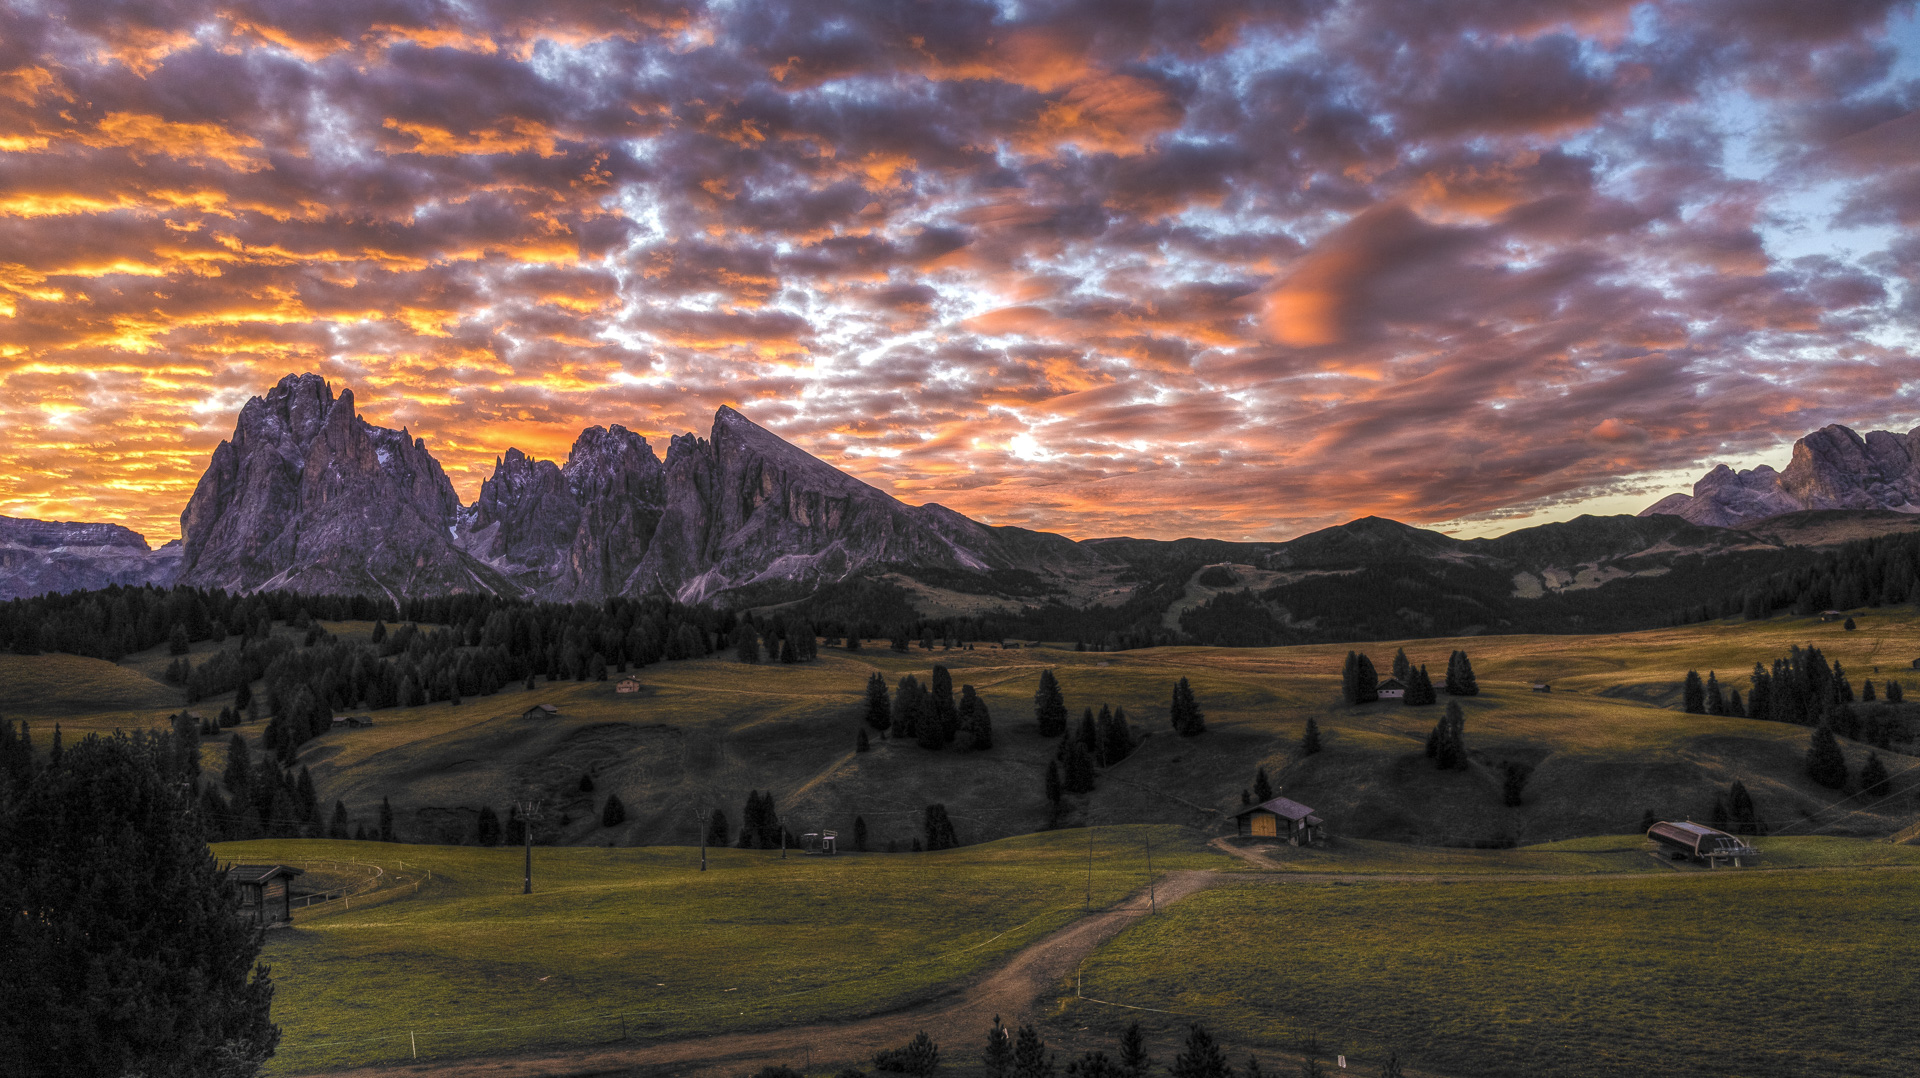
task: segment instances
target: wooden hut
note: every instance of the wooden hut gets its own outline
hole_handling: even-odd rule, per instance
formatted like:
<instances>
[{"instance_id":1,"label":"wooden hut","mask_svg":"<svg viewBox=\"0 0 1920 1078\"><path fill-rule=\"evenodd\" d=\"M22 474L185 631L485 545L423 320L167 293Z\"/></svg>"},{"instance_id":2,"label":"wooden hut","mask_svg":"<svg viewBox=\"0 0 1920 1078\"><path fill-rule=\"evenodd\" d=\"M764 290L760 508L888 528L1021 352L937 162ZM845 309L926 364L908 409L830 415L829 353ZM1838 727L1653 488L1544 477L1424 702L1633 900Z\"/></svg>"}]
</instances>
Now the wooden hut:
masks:
<instances>
[{"instance_id":1,"label":"wooden hut","mask_svg":"<svg viewBox=\"0 0 1920 1078\"><path fill-rule=\"evenodd\" d=\"M302 870L282 865L243 865L229 867L226 876L227 883L240 894L240 913L247 919L272 927L291 923L291 880L303 874Z\"/></svg>"},{"instance_id":2,"label":"wooden hut","mask_svg":"<svg viewBox=\"0 0 1920 1078\"><path fill-rule=\"evenodd\" d=\"M1396 678L1390 677L1377 683L1377 695L1379 699L1404 699L1406 691L1406 685Z\"/></svg>"},{"instance_id":3,"label":"wooden hut","mask_svg":"<svg viewBox=\"0 0 1920 1078\"><path fill-rule=\"evenodd\" d=\"M1268 801L1245 809L1235 815L1237 834L1244 837L1265 838L1284 838L1292 845L1311 845L1324 839L1324 821L1313 813L1312 808L1283 797L1276 797Z\"/></svg>"},{"instance_id":4,"label":"wooden hut","mask_svg":"<svg viewBox=\"0 0 1920 1078\"><path fill-rule=\"evenodd\" d=\"M557 706L551 704L544 703L534 705L526 710L523 714L523 718L530 719L540 719L553 718L558 716Z\"/></svg>"},{"instance_id":5,"label":"wooden hut","mask_svg":"<svg viewBox=\"0 0 1920 1078\"><path fill-rule=\"evenodd\" d=\"M1722 860L1731 861L1735 867L1740 867L1744 860L1758 860L1759 852L1744 839L1695 822L1656 822L1647 832L1647 837L1658 846L1671 852L1675 859L1704 860L1713 868Z\"/></svg>"},{"instance_id":6,"label":"wooden hut","mask_svg":"<svg viewBox=\"0 0 1920 1078\"><path fill-rule=\"evenodd\" d=\"M622 694L626 694L637 693L640 689L640 684L637 679L629 677L621 679L616 685L615 693Z\"/></svg>"}]
</instances>

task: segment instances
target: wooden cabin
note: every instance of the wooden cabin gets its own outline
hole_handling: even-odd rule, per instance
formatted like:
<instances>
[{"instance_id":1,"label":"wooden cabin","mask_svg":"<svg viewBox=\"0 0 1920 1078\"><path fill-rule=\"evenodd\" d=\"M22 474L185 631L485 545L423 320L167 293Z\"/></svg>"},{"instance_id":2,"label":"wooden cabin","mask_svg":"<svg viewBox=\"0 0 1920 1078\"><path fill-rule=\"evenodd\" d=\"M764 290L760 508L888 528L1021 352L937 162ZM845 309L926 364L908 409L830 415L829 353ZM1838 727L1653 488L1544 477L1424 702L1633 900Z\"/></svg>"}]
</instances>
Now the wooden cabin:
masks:
<instances>
[{"instance_id":1,"label":"wooden cabin","mask_svg":"<svg viewBox=\"0 0 1920 1078\"><path fill-rule=\"evenodd\" d=\"M1310 845L1324 840L1324 821L1313 813L1311 808L1284 797L1276 797L1268 801L1242 810L1235 815L1237 834L1243 837L1264 838L1284 838L1292 845Z\"/></svg>"},{"instance_id":2,"label":"wooden cabin","mask_svg":"<svg viewBox=\"0 0 1920 1078\"><path fill-rule=\"evenodd\" d=\"M640 689L640 684L637 679L629 677L621 679L616 685L615 693L624 694L637 693Z\"/></svg>"},{"instance_id":3,"label":"wooden cabin","mask_svg":"<svg viewBox=\"0 0 1920 1078\"><path fill-rule=\"evenodd\" d=\"M807 854L832 856L837 852L837 832L829 830L808 833L802 836L803 849Z\"/></svg>"},{"instance_id":4,"label":"wooden cabin","mask_svg":"<svg viewBox=\"0 0 1920 1078\"><path fill-rule=\"evenodd\" d=\"M1397 678L1389 677L1377 683L1377 694L1380 699L1403 699L1406 692L1406 685Z\"/></svg>"},{"instance_id":5,"label":"wooden cabin","mask_svg":"<svg viewBox=\"0 0 1920 1078\"><path fill-rule=\"evenodd\" d=\"M234 865L227 870L226 879L229 886L235 888L240 897L240 912L245 919L271 927L291 924L291 880L303 874L302 870L282 865Z\"/></svg>"},{"instance_id":6,"label":"wooden cabin","mask_svg":"<svg viewBox=\"0 0 1920 1078\"><path fill-rule=\"evenodd\" d=\"M1675 859L1704 860L1713 868L1722 860L1731 861L1735 867L1740 867L1744 860L1758 860L1759 852L1744 839L1695 822L1656 822L1647 832L1647 837L1658 846L1670 852Z\"/></svg>"},{"instance_id":7,"label":"wooden cabin","mask_svg":"<svg viewBox=\"0 0 1920 1078\"><path fill-rule=\"evenodd\" d=\"M534 705L526 710L523 714L524 719L542 719L558 717L558 707L551 704L543 703Z\"/></svg>"}]
</instances>

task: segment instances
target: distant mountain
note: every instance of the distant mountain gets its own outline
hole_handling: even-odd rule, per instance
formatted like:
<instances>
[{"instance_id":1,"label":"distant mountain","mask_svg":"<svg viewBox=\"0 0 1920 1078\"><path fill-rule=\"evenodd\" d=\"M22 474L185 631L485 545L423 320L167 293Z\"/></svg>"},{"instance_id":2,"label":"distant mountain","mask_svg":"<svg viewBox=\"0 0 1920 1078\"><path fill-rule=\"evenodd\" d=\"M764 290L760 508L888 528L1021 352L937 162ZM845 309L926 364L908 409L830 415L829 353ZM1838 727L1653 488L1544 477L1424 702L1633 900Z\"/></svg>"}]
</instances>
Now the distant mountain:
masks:
<instances>
[{"instance_id":1,"label":"distant mountain","mask_svg":"<svg viewBox=\"0 0 1920 1078\"><path fill-rule=\"evenodd\" d=\"M182 548L176 540L152 550L142 535L115 524L52 522L0 516L0 600L58 592L99 589L113 585L171 584L179 572Z\"/></svg>"},{"instance_id":2,"label":"distant mountain","mask_svg":"<svg viewBox=\"0 0 1920 1078\"><path fill-rule=\"evenodd\" d=\"M1863 437L1849 428L1835 424L1816 431L1795 442L1790 463L1783 472L1766 466L1736 472L1724 465L1716 466L1696 483L1692 495L1674 493L1642 511L1640 516L1673 515L1697 524L1724 527L1740 527L1784 514L1810 510L1887 510L1920 514L1920 427L1905 434L1874 430Z\"/></svg>"}]
</instances>

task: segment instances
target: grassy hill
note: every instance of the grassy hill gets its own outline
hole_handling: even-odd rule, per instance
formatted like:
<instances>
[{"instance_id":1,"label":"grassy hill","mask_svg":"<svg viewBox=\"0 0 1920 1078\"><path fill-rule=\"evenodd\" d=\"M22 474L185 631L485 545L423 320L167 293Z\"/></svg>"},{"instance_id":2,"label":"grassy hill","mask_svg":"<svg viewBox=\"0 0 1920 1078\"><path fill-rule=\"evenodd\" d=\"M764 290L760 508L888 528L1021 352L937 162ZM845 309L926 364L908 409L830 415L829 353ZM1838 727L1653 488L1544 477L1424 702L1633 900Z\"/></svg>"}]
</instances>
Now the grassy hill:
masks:
<instances>
[{"instance_id":1,"label":"grassy hill","mask_svg":"<svg viewBox=\"0 0 1920 1078\"><path fill-rule=\"evenodd\" d=\"M414 1043L427 1059L612 1040L622 1032L638 1037L678 1037L823 1020L901 1005L989 966L1092 908L1102 908L1145 886L1148 842L1156 871L1237 866L1187 828L1132 827L1048 833L939 853L815 857L766 851L714 850L706 873L690 849L537 849L534 895L521 895L522 851L290 839L219 844L214 851L222 861L295 864L326 874L338 861L379 868L401 881L398 901L338 904L297 915L294 930L272 933L263 956L276 980L275 1016L285 1033L271 1070L281 1074L407 1059Z\"/></svg>"},{"instance_id":2,"label":"grassy hill","mask_svg":"<svg viewBox=\"0 0 1920 1078\"><path fill-rule=\"evenodd\" d=\"M1895 779L1902 796L1875 801L1814 786L1801 773L1808 731L1795 725L1685 714L1674 709L1685 670L1716 670L1741 687L1750 668L1810 642L1846 666L1854 683L1903 675L1919 690L1920 624L1907 607L1859 612L1857 632L1808 618L1718 622L1620 635L1470 637L1363 645L1383 669L1398 646L1437 673L1454 647L1471 652L1483 693L1464 701L1470 770L1435 772L1421 748L1442 707L1412 708L1390 701L1346 708L1337 698L1344 644L1264 649L1163 648L1096 654L1052 647L850 652L825 647L814 664L748 666L722 656L658 664L638 671L642 692L616 695L613 681L544 683L462 702L374 711L372 727L324 734L301 749L325 806L342 799L356 819L370 823L382 798L391 798L406 839L466 842L480 807L543 799L559 842L624 846L696 842L696 820L717 806L737 829L748 790L771 790L792 831L828 826L850 836L855 816L865 818L876 849L912 841L926 803L946 803L965 843L1031 832L1053 824L1152 822L1220 828L1261 766L1289 796L1314 805L1341 836L1446 845L1525 844L1636 829L1643 812L1707 819L1715 794L1742 780L1775 830L1887 835L1914 822L1916 772ZM148 653L118 665L63 656L0 656L9 712L76 732L155 722L183 699L155 679L167 657ZM932 752L875 736L871 753L854 752L862 688L870 672L925 677L936 661L978 690L993 712L997 746L988 753ZM1034 732L1031 697L1042 668L1055 670L1073 715L1104 703L1126 708L1142 746L1053 820L1042 780L1057 743ZM1204 736L1182 740L1166 726L1171 686L1187 676L1208 718ZM1502 805L1499 766L1511 760L1534 768L1520 808ZM1298 742L1309 717L1321 726L1326 751L1303 757ZM611 829L598 823L608 793L624 801L628 821ZM558 719L522 719L532 703L556 704ZM1882 753L1894 773L1920 764L1913 756ZM207 768L223 766L224 738L205 748ZM1845 745L1856 773L1868 749ZM350 636L369 626L338 623L329 629Z\"/></svg>"}]
</instances>

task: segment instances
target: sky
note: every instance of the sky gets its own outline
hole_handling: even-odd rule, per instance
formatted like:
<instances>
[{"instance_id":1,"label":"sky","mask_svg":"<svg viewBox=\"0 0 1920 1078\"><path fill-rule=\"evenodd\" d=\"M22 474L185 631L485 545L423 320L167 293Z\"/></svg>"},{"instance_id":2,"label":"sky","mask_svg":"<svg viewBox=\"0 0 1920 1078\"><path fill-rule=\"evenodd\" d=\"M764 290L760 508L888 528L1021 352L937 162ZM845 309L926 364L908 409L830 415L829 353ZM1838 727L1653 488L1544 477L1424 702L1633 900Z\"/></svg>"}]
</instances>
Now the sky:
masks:
<instances>
[{"instance_id":1,"label":"sky","mask_svg":"<svg viewBox=\"0 0 1920 1078\"><path fill-rule=\"evenodd\" d=\"M1473 536L1590 512L1635 512L1718 462L1784 464L1792 440L1826 423L1903 431L1919 423L1920 24L1913 5L1861 0L1482 0L954 2L239 0L229 3L0 0L0 515L120 522L162 542L241 405L286 374L313 371L354 392L363 416L422 436L468 501L508 446L560 461L583 426L619 423L651 439L708 428L723 403L900 499L1063 534L1275 540L1371 513Z\"/></svg>"}]
</instances>

